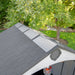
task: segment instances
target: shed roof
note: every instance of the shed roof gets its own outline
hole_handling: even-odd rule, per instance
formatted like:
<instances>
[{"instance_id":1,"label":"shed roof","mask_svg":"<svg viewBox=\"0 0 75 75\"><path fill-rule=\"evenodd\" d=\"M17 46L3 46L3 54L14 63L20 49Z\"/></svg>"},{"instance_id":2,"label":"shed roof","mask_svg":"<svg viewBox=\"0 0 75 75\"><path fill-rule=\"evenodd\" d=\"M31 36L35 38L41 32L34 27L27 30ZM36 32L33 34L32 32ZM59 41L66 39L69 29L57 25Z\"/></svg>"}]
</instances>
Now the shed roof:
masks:
<instances>
[{"instance_id":1,"label":"shed roof","mask_svg":"<svg viewBox=\"0 0 75 75\"><path fill-rule=\"evenodd\" d=\"M50 52L54 50L55 48L60 47L65 48L70 51L73 52L75 52L75 51L72 50L62 45L62 46L57 44L57 43L49 39L47 39L42 36L37 32L31 29L30 28L23 25L19 23L17 23L17 24L1 33L0 36L0 75L20 75L22 74L31 68L43 59L50 54Z\"/></svg>"}]
</instances>

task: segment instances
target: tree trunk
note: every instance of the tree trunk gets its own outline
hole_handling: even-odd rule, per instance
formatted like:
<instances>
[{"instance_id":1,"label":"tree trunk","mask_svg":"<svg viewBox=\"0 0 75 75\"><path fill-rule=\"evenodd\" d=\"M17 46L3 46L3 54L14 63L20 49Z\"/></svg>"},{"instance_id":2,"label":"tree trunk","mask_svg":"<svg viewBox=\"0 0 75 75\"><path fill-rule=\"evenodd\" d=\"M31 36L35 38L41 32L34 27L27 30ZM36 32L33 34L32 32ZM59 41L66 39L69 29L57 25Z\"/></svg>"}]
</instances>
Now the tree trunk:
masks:
<instances>
[{"instance_id":1,"label":"tree trunk","mask_svg":"<svg viewBox=\"0 0 75 75\"><path fill-rule=\"evenodd\" d=\"M57 34L56 38L59 42L60 38L60 27L58 27L57 30Z\"/></svg>"},{"instance_id":2,"label":"tree trunk","mask_svg":"<svg viewBox=\"0 0 75 75\"><path fill-rule=\"evenodd\" d=\"M19 21L23 24L24 24L24 21Z\"/></svg>"}]
</instances>

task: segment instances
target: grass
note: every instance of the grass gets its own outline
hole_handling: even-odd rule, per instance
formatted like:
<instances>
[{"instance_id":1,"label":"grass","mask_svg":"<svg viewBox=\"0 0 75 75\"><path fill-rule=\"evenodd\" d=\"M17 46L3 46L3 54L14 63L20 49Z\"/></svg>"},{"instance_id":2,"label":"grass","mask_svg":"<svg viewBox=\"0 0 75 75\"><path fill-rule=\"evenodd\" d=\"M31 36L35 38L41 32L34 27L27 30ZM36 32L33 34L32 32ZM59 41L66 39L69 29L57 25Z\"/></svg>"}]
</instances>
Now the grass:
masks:
<instances>
[{"instance_id":1,"label":"grass","mask_svg":"<svg viewBox=\"0 0 75 75\"><path fill-rule=\"evenodd\" d=\"M3 32L5 30L0 30L0 32Z\"/></svg>"},{"instance_id":2,"label":"grass","mask_svg":"<svg viewBox=\"0 0 75 75\"><path fill-rule=\"evenodd\" d=\"M74 33L66 32L60 32L60 38L66 40L67 40L68 43L67 46L75 50L75 33L73 32ZM56 36L56 31L53 31L49 30L47 31L42 31L42 33L43 33L50 37L55 38Z\"/></svg>"}]
</instances>

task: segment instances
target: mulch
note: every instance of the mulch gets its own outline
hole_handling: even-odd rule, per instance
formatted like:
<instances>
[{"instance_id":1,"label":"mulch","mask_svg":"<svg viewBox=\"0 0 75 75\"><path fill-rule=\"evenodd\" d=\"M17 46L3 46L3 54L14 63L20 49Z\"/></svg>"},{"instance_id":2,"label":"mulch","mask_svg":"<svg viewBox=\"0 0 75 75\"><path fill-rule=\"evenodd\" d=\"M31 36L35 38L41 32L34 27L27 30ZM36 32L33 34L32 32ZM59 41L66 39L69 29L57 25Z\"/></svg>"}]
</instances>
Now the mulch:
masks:
<instances>
[{"instance_id":1,"label":"mulch","mask_svg":"<svg viewBox=\"0 0 75 75\"><path fill-rule=\"evenodd\" d=\"M59 42L62 44L67 45L68 43L68 41L63 39L59 39ZM56 40L58 39L54 38L52 38Z\"/></svg>"},{"instance_id":2,"label":"mulch","mask_svg":"<svg viewBox=\"0 0 75 75\"><path fill-rule=\"evenodd\" d=\"M6 28L0 28L0 30L6 30Z\"/></svg>"}]
</instances>

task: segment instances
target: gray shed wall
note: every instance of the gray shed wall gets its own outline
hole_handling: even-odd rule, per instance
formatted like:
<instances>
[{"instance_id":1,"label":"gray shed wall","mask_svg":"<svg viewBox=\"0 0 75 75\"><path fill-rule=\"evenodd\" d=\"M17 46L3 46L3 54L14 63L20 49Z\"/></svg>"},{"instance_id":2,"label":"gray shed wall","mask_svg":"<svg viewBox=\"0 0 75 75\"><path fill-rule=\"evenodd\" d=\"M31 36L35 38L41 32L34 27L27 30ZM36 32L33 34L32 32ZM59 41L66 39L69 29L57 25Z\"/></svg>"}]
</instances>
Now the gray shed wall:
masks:
<instances>
[{"instance_id":1,"label":"gray shed wall","mask_svg":"<svg viewBox=\"0 0 75 75\"><path fill-rule=\"evenodd\" d=\"M61 70L63 65L63 63L59 63L55 65L53 65L52 69L53 67L53 71L52 71L54 75L60 75L61 74Z\"/></svg>"},{"instance_id":2,"label":"gray shed wall","mask_svg":"<svg viewBox=\"0 0 75 75\"><path fill-rule=\"evenodd\" d=\"M62 62L54 65L52 66L53 70L52 73L53 71L53 75L75 75L75 61L65 61L67 62Z\"/></svg>"}]
</instances>

